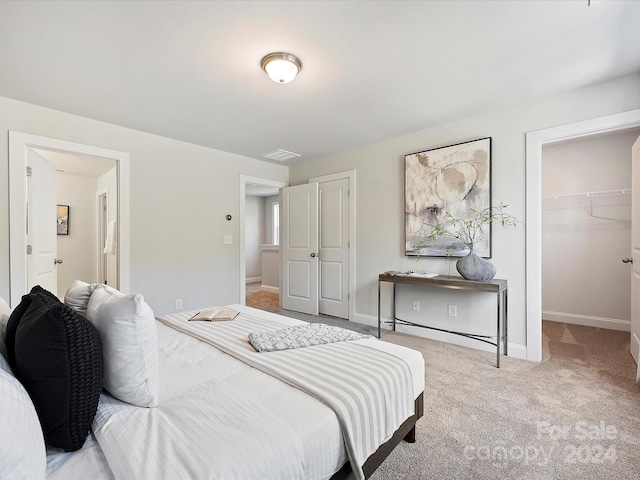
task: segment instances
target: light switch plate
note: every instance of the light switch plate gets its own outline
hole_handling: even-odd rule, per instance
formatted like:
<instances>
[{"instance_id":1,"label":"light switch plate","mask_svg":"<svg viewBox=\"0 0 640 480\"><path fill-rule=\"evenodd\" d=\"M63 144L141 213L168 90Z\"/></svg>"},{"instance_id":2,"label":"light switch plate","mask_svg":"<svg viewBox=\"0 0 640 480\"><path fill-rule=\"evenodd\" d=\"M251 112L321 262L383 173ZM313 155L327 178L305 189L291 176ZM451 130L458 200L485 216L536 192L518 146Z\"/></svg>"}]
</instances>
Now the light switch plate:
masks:
<instances>
[{"instance_id":1,"label":"light switch plate","mask_svg":"<svg viewBox=\"0 0 640 480\"><path fill-rule=\"evenodd\" d=\"M233 244L233 236L231 235L225 235L224 238L224 244L229 245Z\"/></svg>"}]
</instances>

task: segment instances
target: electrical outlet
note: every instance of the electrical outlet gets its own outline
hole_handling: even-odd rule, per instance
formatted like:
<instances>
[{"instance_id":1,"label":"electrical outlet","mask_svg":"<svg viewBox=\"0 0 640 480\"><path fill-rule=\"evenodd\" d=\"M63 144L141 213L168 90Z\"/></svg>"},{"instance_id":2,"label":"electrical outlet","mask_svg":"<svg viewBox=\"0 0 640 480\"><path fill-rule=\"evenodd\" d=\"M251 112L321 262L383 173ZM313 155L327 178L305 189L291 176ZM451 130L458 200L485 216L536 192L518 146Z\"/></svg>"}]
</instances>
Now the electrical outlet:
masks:
<instances>
[{"instance_id":1,"label":"electrical outlet","mask_svg":"<svg viewBox=\"0 0 640 480\"><path fill-rule=\"evenodd\" d=\"M457 306L455 305L448 305L448 316L451 317L457 317Z\"/></svg>"},{"instance_id":2,"label":"electrical outlet","mask_svg":"<svg viewBox=\"0 0 640 480\"><path fill-rule=\"evenodd\" d=\"M175 302L175 309L177 310L181 310L183 307L183 300L181 299L176 299Z\"/></svg>"},{"instance_id":3,"label":"electrical outlet","mask_svg":"<svg viewBox=\"0 0 640 480\"><path fill-rule=\"evenodd\" d=\"M418 301L413 301L413 311L420 311L420 302Z\"/></svg>"},{"instance_id":4,"label":"electrical outlet","mask_svg":"<svg viewBox=\"0 0 640 480\"><path fill-rule=\"evenodd\" d=\"M224 244L229 245L233 244L233 236L231 235L225 235L224 238Z\"/></svg>"}]
</instances>

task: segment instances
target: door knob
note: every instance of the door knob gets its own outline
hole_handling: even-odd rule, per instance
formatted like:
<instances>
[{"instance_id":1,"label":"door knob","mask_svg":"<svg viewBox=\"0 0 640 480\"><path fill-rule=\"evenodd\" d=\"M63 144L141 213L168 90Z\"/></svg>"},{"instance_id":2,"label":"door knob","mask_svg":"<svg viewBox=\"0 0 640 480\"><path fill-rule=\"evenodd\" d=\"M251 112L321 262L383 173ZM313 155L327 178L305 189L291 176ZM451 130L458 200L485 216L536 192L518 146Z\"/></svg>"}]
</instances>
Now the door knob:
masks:
<instances>
[{"instance_id":1,"label":"door knob","mask_svg":"<svg viewBox=\"0 0 640 480\"><path fill-rule=\"evenodd\" d=\"M55 259L54 262L54 264L62 264L63 262L63 260L61 259Z\"/></svg>"},{"instance_id":2,"label":"door knob","mask_svg":"<svg viewBox=\"0 0 640 480\"><path fill-rule=\"evenodd\" d=\"M311 253L310 257L311 256L313 258L317 257L316 256L316 253Z\"/></svg>"},{"instance_id":3,"label":"door knob","mask_svg":"<svg viewBox=\"0 0 640 480\"><path fill-rule=\"evenodd\" d=\"M623 258L622 261L624 263L633 263L633 259L631 258Z\"/></svg>"}]
</instances>

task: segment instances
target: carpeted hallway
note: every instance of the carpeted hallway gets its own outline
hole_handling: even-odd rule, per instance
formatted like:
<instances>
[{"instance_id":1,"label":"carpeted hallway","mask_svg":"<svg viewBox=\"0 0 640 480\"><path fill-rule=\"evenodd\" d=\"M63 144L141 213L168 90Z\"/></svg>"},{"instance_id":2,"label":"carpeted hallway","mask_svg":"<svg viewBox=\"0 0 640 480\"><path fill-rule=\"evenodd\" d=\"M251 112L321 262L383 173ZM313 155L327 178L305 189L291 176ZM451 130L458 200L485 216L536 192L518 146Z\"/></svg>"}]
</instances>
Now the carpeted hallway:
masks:
<instances>
[{"instance_id":1,"label":"carpeted hallway","mask_svg":"<svg viewBox=\"0 0 640 480\"><path fill-rule=\"evenodd\" d=\"M425 414L418 422L416 444L401 443L373 475L372 480L416 479L640 479L640 386L635 383L636 366L629 352L629 333L544 321L543 326L543 361L539 364L504 356L501 369L495 369L495 354L389 331L383 331L383 340L404 345L422 352L426 365ZM278 310L282 314L293 316L290 312Z\"/></svg>"},{"instance_id":2,"label":"carpeted hallway","mask_svg":"<svg viewBox=\"0 0 640 480\"><path fill-rule=\"evenodd\" d=\"M279 294L260 290L260 282L257 283L250 283L246 285L246 305L255 308L310 322L320 322L354 330L359 332L373 335L377 335L377 328L325 315L320 315L316 316L282 309L279 306Z\"/></svg>"}]
</instances>

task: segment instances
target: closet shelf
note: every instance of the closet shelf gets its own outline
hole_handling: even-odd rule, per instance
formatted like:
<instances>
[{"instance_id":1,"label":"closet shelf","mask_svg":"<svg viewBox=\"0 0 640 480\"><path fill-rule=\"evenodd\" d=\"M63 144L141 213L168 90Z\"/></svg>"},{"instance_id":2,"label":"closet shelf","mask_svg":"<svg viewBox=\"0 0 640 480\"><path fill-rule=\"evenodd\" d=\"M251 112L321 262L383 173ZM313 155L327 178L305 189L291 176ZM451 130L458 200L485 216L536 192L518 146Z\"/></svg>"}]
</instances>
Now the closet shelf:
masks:
<instances>
[{"instance_id":1,"label":"closet shelf","mask_svg":"<svg viewBox=\"0 0 640 480\"><path fill-rule=\"evenodd\" d=\"M542 206L543 210L567 209L574 208L587 208L622 205L631 205L631 189L620 189L618 190L611 190L590 192L556 195L546 196L542 198Z\"/></svg>"}]
</instances>

